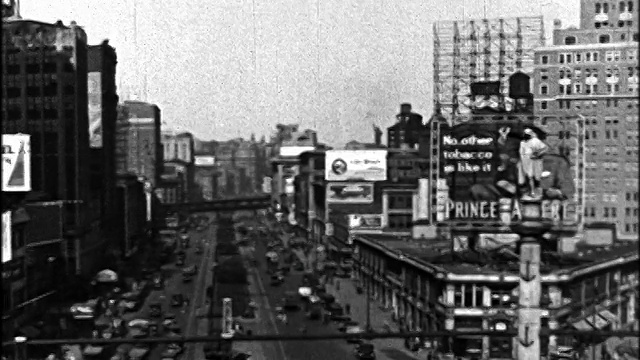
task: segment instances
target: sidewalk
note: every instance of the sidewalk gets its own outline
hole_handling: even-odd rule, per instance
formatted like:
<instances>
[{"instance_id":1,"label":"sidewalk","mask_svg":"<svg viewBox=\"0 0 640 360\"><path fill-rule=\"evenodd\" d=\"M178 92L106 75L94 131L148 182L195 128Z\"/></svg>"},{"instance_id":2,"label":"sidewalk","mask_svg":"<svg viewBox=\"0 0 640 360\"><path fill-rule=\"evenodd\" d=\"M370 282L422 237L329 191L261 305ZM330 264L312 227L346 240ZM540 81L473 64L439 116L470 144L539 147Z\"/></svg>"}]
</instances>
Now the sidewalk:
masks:
<instances>
[{"instance_id":1,"label":"sidewalk","mask_svg":"<svg viewBox=\"0 0 640 360\"><path fill-rule=\"evenodd\" d=\"M326 284L327 293L332 294L341 305L350 304L351 318L359 323L363 328L366 327L367 312L366 298L364 294L357 294L353 280L349 279L336 278L334 281ZM406 360L415 359L424 359L426 355L412 352L405 348L403 339L373 339L372 342L378 352L385 355L389 358ZM399 332L398 324L392 321L391 312L383 310L377 301L371 299L370 306L370 323L373 330L377 332L386 332L384 326L385 320L393 332ZM339 281L339 291L335 285L335 281ZM380 360L385 358L379 357Z\"/></svg>"}]
</instances>

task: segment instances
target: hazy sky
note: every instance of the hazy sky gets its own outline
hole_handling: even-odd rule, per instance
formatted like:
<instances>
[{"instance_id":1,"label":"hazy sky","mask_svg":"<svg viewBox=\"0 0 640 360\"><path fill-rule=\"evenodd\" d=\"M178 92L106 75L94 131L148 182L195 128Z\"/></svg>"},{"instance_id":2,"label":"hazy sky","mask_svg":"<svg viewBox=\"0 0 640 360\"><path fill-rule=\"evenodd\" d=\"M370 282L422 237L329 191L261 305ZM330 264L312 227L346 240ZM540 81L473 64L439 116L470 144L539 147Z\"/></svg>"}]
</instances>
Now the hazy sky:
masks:
<instances>
[{"instance_id":1,"label":"hazy sky","mask_svg":"<svg viewBox=\"0 0 640 360\"><path fill-rule=\"evenodd\" d=\"M415 110L428 118L432 108L432 26L434 21L489 17L544 16L547 39L551 34L551 21L559 17L565 25L578 25L578 0L435 0L196 0L181 2L162 0L58 0L21 0L22 18L51 22L61 19L66 25L73 19L86 30L90 44L97 44L107 38L118 53L118 86L121 99L139 99L159 104L167 125L184 127L203 140L270 135L277 123L300 123L302 128L312 128L318 130L320 141L336 146L350 140L373 141L372 123L385 127L392 124L401 102L411 102Z\"/></svg>"}]
</instances>

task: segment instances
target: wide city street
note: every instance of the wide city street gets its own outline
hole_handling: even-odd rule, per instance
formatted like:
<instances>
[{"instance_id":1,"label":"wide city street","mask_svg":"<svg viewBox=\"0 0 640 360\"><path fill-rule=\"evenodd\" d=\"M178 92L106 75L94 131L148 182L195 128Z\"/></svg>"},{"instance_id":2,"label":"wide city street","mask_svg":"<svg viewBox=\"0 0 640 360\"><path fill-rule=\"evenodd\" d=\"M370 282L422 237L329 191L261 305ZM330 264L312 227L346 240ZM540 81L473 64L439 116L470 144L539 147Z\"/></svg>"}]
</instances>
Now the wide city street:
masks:
<instances>
[{"instance_id":1,"label":"wide city street","mask_svg":"<svg viewBox=\"0 0 640 360\"><path fill-rule=\"evenodd\" d=\"M256 241L255 256L259 261L260 267L256 273L258 275L259 287L265 291L266 295L263 300L261 315L269 318L268 322L273 329L275 325L275 333L281 335L297 335L301 333L302 328L306 327L307 334L317 334L338 333L336 323L323 324L321 319L317 320L306 319L304 310L292 311L288 312L288 324L275 319L276 307L281 306L283 298L286 292L297 292L302 283L303 272L293 270L285 276L285 282L276 287L270 285L270 276L266 271L264 259L267 251L266 241ZM344 340L333 340L329 341L286 341L277 343L276 349L283 354L278 358L286 360L304 359L309 360L344 359L354 358L354 346L349 344ZM268 357L269 360L277 357ZM302 300L299 305L303 305Z\"/></svg>"}]
</instances>

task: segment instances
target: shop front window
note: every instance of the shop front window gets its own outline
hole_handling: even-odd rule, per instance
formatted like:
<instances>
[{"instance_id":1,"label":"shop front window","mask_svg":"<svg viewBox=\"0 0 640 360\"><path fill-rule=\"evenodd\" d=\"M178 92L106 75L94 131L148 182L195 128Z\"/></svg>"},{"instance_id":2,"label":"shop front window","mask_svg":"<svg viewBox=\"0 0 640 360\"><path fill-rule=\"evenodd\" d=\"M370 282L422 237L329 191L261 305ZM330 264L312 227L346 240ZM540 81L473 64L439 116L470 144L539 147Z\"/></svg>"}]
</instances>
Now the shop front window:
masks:
<instances>
[{"instance_id":1,"label":"shop front window","mask_svg":"<svg viewBox=\"0 0 640 360\"><path fill-rule=\"evenodd\" d=\"M489 340L489 358L512 358L512 341L511 337L504 337L492 336Z\"/></svg>"}]
</instances>

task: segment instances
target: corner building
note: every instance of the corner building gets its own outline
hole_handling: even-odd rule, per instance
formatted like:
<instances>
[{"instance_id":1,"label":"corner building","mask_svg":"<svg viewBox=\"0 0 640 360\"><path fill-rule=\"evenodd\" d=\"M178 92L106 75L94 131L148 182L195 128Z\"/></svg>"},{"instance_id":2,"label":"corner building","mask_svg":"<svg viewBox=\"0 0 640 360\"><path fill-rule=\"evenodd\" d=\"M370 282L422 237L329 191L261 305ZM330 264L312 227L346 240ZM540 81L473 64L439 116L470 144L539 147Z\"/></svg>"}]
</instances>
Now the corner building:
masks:
<instances>
[{"instance_id":1,"label":"corner building","mask_svg":"<svg viewBox=\"0 0 640 360\"><path fill-rule=\"evenodd\" d=\"M554 33L554 45L536 49L534 78L535 114L542 116L550 114L581 114L585 120L585 195L584 216L586 224L601 222L616 224L618 238L626 239L638 239L638 67L638 24L637 1L604 2L582 0L581 5L581 29L563 29L558 21Z\"/></svg>"},{"instance_id":2,"label":"corner building","mask_svg":"<svg viewBox=\"0 0 640 360\"><path fill-rule=\"evenodd\" d=\"M490 330L496 332L490 336L462 335L451 339L438 339L434 347L439 355L450 354L459 359L514 359L517 339L502 335L500 331L511 330L516 322L519 291L519 262L517 254L505 252L490 254L466 250L452 251L450 242L433 242L409 241L385 235L356 235L354 241L355 276L370 291L376 303L391 313L391 318L407 329L432 331L449 330ZM635 242L617 242L606 246L593 246L575 247L559 244L557 253L543 255L540 273L542 285L541 298L542 328L592 330L638 329L638 254ZM546 359L553 359L560 347L568 348L580 359L603 359L601 354L611 351L606 343L592 344L578 341L570 336L550 336L541 340L541 355Z\"/></svg>"}]
</instances>

